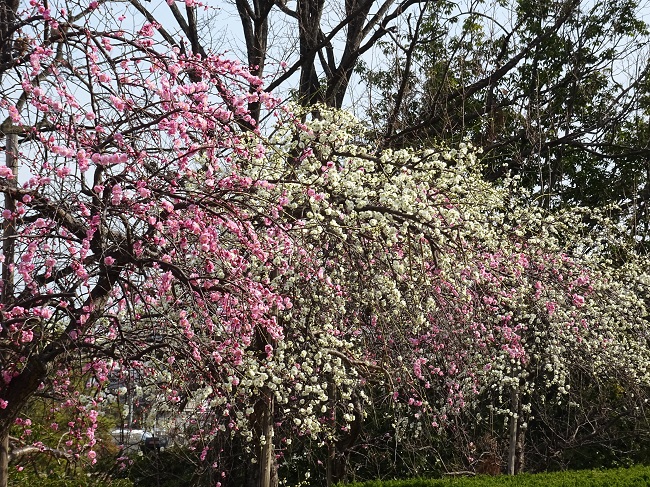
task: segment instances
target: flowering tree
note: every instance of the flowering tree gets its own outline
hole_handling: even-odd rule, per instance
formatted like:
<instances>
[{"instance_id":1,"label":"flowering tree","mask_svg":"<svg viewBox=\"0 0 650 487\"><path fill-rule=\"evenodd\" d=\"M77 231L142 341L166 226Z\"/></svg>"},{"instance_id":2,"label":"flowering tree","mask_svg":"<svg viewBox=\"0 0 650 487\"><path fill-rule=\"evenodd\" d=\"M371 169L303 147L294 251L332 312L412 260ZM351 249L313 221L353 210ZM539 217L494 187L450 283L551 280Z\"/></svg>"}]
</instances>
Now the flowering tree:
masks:
<instances>
[{"instance_id":1,"label":"flowering tree","mask_svg":"<svg viewBox=\"0 0 650 487\"><path fill-rule=\"evenodd\" d=\"M154 40L155 26L147 22L131 33L119 27L126 20L99 3L58 5L33 2L13 22L14 40L8 48L10 65L4 67L2 108L7 118L1 127L6 139L7 164L0 166L0 188L5 197L3 246L0 435L4 439L5 461L0 478L6 484L7 432L34 393L47 389L65 405L86 410L87 421L68 424L88 458L94 459L94 428L100 397L81 403L69 376L83 374L100 389L116 366L138 368L147 376L163 353L167 370L174 370L173 361L182 359L207 376L223 359L237 363L257 329L277 333L277 322L270 311L284 304L284 298L250 272L251 263L273 266L274 250L284 239L267 232L258 238L255 220L269 205L254 198L255 186L267 184L238 176L231 156L246 159L250 147L241 145L239 137L254 126L244 107L254 99L271 107L273 99L248 87L261 85L244 67L213 54L202 58L184 55ZM166 390L170 401L178 400L179 376L159 385Z\"/></svg>"},{"instance_id":2,"label":"flowering tree","mask_svg":"<svg viewBox=\"0 0 650 487\"><path fill-rule=\"evenodd\" d=\"M561 238L543 214L511 210L509 192L482 181L475 151L466 145L437 151L375 151L360 124L345 113L315 107L313 117L277 103L246 68L213 54L191 55L156 37L157 26L147 21L130 32L110 4L46 5L34 1L17 15L8 68L2 73L6 165L0 165L0 190L4 193L0 410L0 435L5 439L33 395L49 393L64 407L76 408L79 420L69 422L68 454L95 459L95 426L111 373L133 370L170 409L191 402L200 423L192 442L220 470L218 439L236 435L255 466L250 474L261 487L277 483L277 454L296 437L312 438L328 447L328 481L343 476L345 452L370 405L370 387L409 411L417 422L440 425L483 390L526 378L523 366L546 359L545 349L527 346L529 337L550 337L562 343L565 360L577 351L599 371L610 366L629 371L631 356L640 364L649 358L644 336L645 307L633 292L615 284L601 253L574 232ZM274 127L260 128L246 110L249 103L260 103L278 118ZM619 271L637 286L648 282L640 271ZM561 378L567 363L550 361L548 370ZM74 386L82 376L91 392L80 396ZM612 310L625 302L633 319ZM610 345L625 339L630 346ZM7 482L6 462L0 476Z\"/></svg>"},{"instance_id":3,"label":"flowering tree","mask_svg":"<svg viewBox=\"0 0 650 487\"><path fill-rule=\"evenodd\" d=\"M480 175L480 165L471 147L424 152L406 151L376 153L366 142L363 128L349 116L320 107L319 118L290 136L279 132L268 146L285 148L286 153L302 149L301 159L291 166L270 157L264 177L279 182L274 188L288 201L286 210L304 223L304 232L295 239L307 250L318 279L302 273L281 283L294 302L291 329L301 333L287 342L308 349L307 336L318 338L306 356L307 363L347 351L347 359L334 368L347 377L345 400L348 409L336 414L328 403L328 422L321 417L322 428L357 419L365 398L363 388L379 381L385 393L412 411L414 435L427 424L438 427L478 398L491 397L496 412L510 418L509 472L515 472L515 456L523 466L523 440L534 396L548 398L549 404L563 401L575 375L583 374L601 381L608 377L622 384L648 384L647 312L645 299L648 283L644 258L630 251L632 243L619 238L609 222L579 208L552 216L518 202L516 179L503 189L485 183ZM324 433L327 442L342 444L335 426ZM337 342L328 346L322 336L337 336ZM592 225L598 220L597 231L587 229L585 215ZM330 370L316 362L309 370ZM612 248L618 252L618 264L612 263Z\"/></svg>"}]
</instances>

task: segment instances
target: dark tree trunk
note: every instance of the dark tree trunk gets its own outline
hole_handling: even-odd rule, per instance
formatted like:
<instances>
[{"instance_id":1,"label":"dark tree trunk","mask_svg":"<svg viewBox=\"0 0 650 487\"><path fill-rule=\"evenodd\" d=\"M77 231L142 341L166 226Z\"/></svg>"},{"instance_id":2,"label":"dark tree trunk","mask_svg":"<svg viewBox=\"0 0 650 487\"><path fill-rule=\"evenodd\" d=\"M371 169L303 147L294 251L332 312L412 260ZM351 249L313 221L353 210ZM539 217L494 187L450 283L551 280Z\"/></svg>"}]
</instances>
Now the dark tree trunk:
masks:
<instances>
[{"instance_id":1,"label":"dark tree trunk","mask_svg":"<svg viewBox=\"0 0 650 487\"><path fill-rule=\"evenodd\" d=\"M320 27L324 4L324 0L299 0L297 10L299 26L299 33L300 55L302 61L299 88L299 99L300 103L306 106L322 101L322 96L320 83L317 75L315 62L320 42L320 38L321 28Z\"/></svg>"},{"instance_id":2,"label":"dark tree trunk","mask_svg":"<svg viewBox=\"0 0 650 487\"><path fill-rule=\"evenodd\" d=\"M518 419L519 402L520 398L518 388L513 387L511 393L511 402L510 406L512 414L509 424L509 444L507 468L507 475L513 475L516 473L516 467L518 431L519 417Z\"/></svg>"},{"instance_id":3,"label":"dark tree trunk","mask_svg":"<svg viewBox=\"0 0 650 487\"><path fill-rule=\"evenodd\" d=\"M275 1L271 0L254 0L252 5L246 0L236 0L236 5L243 29L247 52L247 57L251 73L261 78L263 76L268 48L268 29L269 25L268 18ZM253 119L259 122L261 110L261 104L258 102L249 103L248 108Z\"/></svg>"},{"instance_id":4,"label":"dark tree trunk","mask_svg":"<svg viewBox=\"0 0 650 487\"><path fill-rule=\"evenodd\" d=\"M260 439L264 437L264 442L260 442L258 462L259 462L259 487L278 487L277 466L275 460L275 454L273 437L274 429L273 417L274 413L274 402L272 394L267 395L269 396L263 398L258 404L261 410L260 413Z\"/></svg>"},{"instance_id":5,"label":"dark tree trunk","mask_svg":"<svg viewBox=\"0 0 650 487\"><path fill-rule=\"evenodd\" d=\"M12 303L14 292L14 280L12 266L14 262L15 244L14 238L16 230L12 219L3 220L2 251L5 259L2 265L2 285L1 292L2 296L1 301L4 309ZM0 421L0 487L7 487L8 479L9 443L9 430L14 418L9 416L6 421ZM18 169L16 158L17 149L17 134L7 134L6 139L6 158L5 165L11 169L14 175L13 181L17 181ZM14 198L5 193L4 198L5 208L13 213L16 208ZM6 2L3 6L4 13L3 20L5 20L9 6ZM6 360L5 356L0 356L0 366L4 366ZM7 402L12 400L8 397L0 397ZM5 334L3 323L0 334ZM5 392L4 386L0 391Z\"/></svg>"},{"instance_id":6,"label":"dark tree trunk","mask_svg":"<svg viewBox=\"0 0 650 487\"><path fill-rule=\"evenodd\" d=\"M522 405L522 401L521 392L518 387L513 387L511 394L511 410L513 413L509 426L509 445L507 469L507 475L513 475L522 473L524 469L525 453L525 434L526 430L525 421Z\"/></svg>"},{"instance_id":7,"label":"dark tree trunk","mask_svg":"<svg viewBox=\"0 0 650 487\"><path fill-rule=\"evenodd\" d=\"M9 438L8 431L3 431L5 432L0 432L0 487L7 487L8 479L8 471L9 449Z\"/></svg>"}]
</instances>

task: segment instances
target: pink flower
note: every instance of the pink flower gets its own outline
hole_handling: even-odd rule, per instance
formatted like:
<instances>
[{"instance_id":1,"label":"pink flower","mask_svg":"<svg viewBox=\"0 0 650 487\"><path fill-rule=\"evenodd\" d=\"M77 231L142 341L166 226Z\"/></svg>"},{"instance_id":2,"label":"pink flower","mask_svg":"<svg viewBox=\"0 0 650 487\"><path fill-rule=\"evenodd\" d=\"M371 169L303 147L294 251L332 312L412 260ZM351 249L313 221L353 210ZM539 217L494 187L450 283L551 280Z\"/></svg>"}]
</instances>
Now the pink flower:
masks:
<instances>
[{"instance_id":1,"label":"pink flower","mask_svg":"<svg viewBox=\"0 0 650 487\"><path fill-rule=\"evenodd\" d=\"M549 314L550 315L551 315L555 312L556 308L556 303L552 302L553 301L548 301L546 304L546 308Z\"/></svg>"},{"instance_id":2,"label":"pink flower","mask_svg":"<svg viewBox=\"0 0 650 487\"><path fill-rule=\"evenodd\" d=\"M105 265L110 266L114 264L115 260L113 257L108 256L104 258L104 261Z\"/></svg>"},{"instance_id":3,"label":"pink flower","mask_svg":"<svg viewBox=\"0 0 650 487\"><path fill-rule=\"evenodd\" d=\"M9 179L13 179L13 170L3 165L1 166L0 167L0 177L3 177Z\"/></svg>"},{"instance_id":4,"label":"pink flower","mask_svg":"<svg viewBox=\"0 0 650 487\"><path fill-rule=\"evenodd\" d=\"M57 168L56 172L58 177L63 178L70 174L71 170L66 166L58 168Z\"/></svg>"},{"instance_id":5,"label":"pink flower","mask_svg":"<svg viewBox=\"0 0 650 487\"><path fill-rule=\"evenodd\" d=\"M119 111L123 111L126 107L126 102L123 100L113 95L110 95L110 98L111 102L115 108Z\"/></svg>"},{"instance_id":6,"label":"pink flower","mask_svg":"<svg viewBox=\"0 0 650 487\"><path fill-rule=\"evenodd\" d=\"M146 23L141 29L139 33L140 33L141 36L146 37L152 37L154 34L154 30L158 27L154 24L150 23Z\"/></svg>"},{"instance_id":7,"label":"pink flower","mask_svg":"<svg viewBox=\"0 0 650 487\"><path fill-rule=\"evenodd\" d=\"M21 342L24 343L28 343L32 341L34 336L32 330L24 330L26 331L22 331Z\"/></svg>"},{"instance_id":8,"label":"pink flower","mask_svg":"<svg viewBox=\"0 0 650 487\"><path fill-rule=\"evenodd\" d=\"M11 106L8 108L12 121L15 123L20 123L20 115L18 111L15 106Z\"/></svg>"},{"instance_id":9,"label":"pink flower","mask_svg":"<svg viewBox=\"0 0 650 487\"><path fill-rule=\"evenodd\" d=\"M585 300L583 296L577 294L573 294L572 298L574 306L581 307L584 305Z\"/></svg>"},{"instance_id":10,"label":"pink flower","mask_svg":"<svg viewBox=\"0 0 650 487\"><path fill-rule=\"evenodd\" d=\"M118 205L121 203L122 199L122 189L120 185L119 184L115 184L112 189L111 192L112 196L111 197L111 201L113 205Z\"/></svg>"}]
</instances>

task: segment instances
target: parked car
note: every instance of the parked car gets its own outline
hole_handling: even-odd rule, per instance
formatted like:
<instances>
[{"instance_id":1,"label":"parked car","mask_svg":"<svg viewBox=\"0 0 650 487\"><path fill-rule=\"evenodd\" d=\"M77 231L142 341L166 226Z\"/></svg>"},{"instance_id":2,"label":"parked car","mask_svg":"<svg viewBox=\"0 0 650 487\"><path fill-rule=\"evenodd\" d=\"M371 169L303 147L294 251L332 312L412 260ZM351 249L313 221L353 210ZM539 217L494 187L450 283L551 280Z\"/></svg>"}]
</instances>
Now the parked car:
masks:
<instances>
[{"instance_id":1,"label":"parked car","mask_svg":"<svg viewBox=\"0 0 650 487\"><path fill-rule=\"evenodd\" d=\"M165 432L155 430L151 431L147 431L140 429L134 429L130 430L126 428L122 429L114 429L111 433L116 443L123 446L125 453L130 454L136 453L138 448L143 452L160 451L160 449L168 447L170 443L169 438Z\"/></svg>"},{"instance_id":2,"label":"parked car","mask_svg":"<svg viewBox=\"0 0 650 487\"><path fill-rule=\"evenodd\" d=\"M160 434L161 433L144 432L140 444L140 448L143 453L159 450L167 447L169 443L169 439L165 436Z\"/></svg>"}]
</instances>

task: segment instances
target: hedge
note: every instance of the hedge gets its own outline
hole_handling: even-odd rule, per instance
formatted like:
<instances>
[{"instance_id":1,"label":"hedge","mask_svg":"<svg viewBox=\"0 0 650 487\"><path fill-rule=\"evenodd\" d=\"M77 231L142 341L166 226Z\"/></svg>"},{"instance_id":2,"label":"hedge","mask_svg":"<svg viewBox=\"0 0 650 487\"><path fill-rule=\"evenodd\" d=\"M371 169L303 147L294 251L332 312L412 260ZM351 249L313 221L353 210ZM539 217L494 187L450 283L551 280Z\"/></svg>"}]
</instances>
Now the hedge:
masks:
<instances>
[{"instance_id":1,"label":"hedge","mask_svg":"<svg viewBox=\"0 0 650 487\"><path fill-rule=\"evenodd\" d=\"M606 470L595 470L573 471L533 474L524 474L513 476L489 476L463 477L439 479L421 479L374 481L359 483L340 484L346 487L631 487L650 486L650 466L636 466L635 467Z\"/></svg>"}]
</instances>

